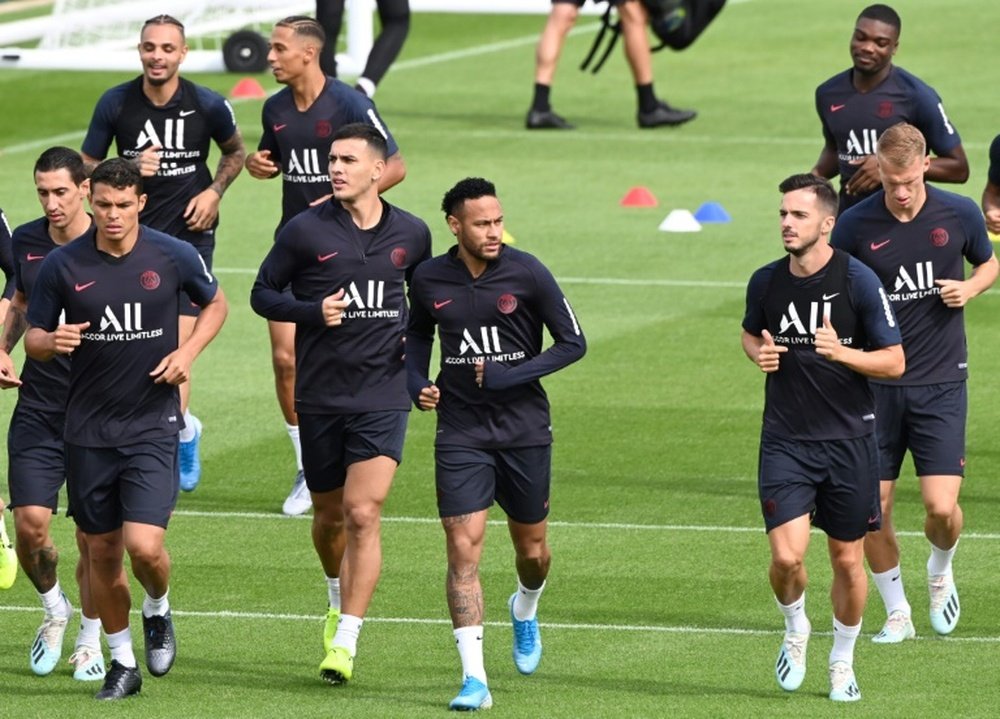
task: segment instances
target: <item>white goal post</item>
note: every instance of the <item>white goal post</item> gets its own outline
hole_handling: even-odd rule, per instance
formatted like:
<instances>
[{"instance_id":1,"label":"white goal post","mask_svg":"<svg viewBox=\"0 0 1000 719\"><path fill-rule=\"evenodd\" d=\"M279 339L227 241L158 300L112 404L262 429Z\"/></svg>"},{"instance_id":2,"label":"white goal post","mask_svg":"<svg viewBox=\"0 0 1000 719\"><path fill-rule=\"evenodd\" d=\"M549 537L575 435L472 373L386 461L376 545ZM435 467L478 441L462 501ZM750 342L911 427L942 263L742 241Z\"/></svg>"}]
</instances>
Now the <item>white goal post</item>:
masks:
<instances>
[{"instance_id":1,"label":"white goal post","mask_svg":"<svg viewBox=\"0 0 1000 719\"><path fill-rule=\"evenodd\" d=\"M133 71L137 66L136 47L143 20L167 11L184 23L191 49L184 63L185 72L202 72L231 70L260 71L260 53L266 54L266 39L261 46L261 31L266 35L268 25L290 14L315 15L315 0L172 0L166 5L160 0L54 0L52 15L0 24L0 68ZM358 75L363 68L373 41L375 0L346 0L346 51L338 55L338 68L347 76ZM547 14L551 6L550 0L410 0L411 12ZM16 47L16 43L37 41L37 48ZM598 12L598 6L589 2L583 12ZM227 39L237 44L230 47L220 50ZM202 49L204 44L215 44L214 49Z\"/></svg>"}]
</instances>

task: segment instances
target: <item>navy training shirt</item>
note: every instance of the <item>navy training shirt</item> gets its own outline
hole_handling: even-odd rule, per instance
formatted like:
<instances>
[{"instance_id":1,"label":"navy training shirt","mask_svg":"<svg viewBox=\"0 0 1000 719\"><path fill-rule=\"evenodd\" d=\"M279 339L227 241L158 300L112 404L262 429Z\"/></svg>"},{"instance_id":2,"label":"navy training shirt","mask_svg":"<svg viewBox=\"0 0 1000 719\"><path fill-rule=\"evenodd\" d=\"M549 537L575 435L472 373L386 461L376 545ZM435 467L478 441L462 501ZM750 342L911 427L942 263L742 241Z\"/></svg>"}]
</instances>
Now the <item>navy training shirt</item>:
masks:
<instances>
[{"instance_id":1,"label":"navy training shirt","mask_svg":"<svg viewBox=\"0 0 1000 719\"><path fill-rule=\"evenodd\" d=\"M13 280L14 278L14 261L12 251L12 234L5 214L0 208L0 270L3 274L5 279L4 289L0 297L5 299L9 299L13 296L15 288Z\"/></svg>"},{"instance_id":2,"label":"navy training shirt","mask_svg":"<svg viewBox=\"0 0 1000 719\"><path fill-rule=\"evenodd\" d=\"M961 381L967 378L967 354L963 308L948 308L941 299L937 279L964 280L965 274L964 259L976 266L988 261L994 253L979 206L968 198L928 185L926 203L910 222L899 222L886 207L884 190L879 191L840 216L832 234L830 243L856 257L873 269L885 288L900 323L906 360L906 371L900 380L873 380L881 383L922 385Z\"/></svg>"},{"instance_id":3,"label":"navy training shirt","mask_svg":"<svg viewBox=\"0 0 1000 719\"><path fill-rule=\"evenodd\" d=\"M840 213L863 199L863 195L847 195L843 189L857 168L849 162L875 153L877 140L886 129L900 122L906 122L918 128L925 137L929 151L941 156L961 144L961 138L947 116L940 98L935 90L915 76L899 67L893 66L888 76L879 86L866 93L857 92L852 82L854 69L846 70L820 85L815 92L815 105L821 121L824 140L830 145L836 148L840 180Z\"/></svg>"},{"instance_id":4,"label":"navy training shirt","mask_svg":"<svg viewBox=\"0 0 1000 719\"><path fill-rule=\"evenodd\" d=\"M82 147L83 153L94 158L105 158L113 141L119 156L133 159L151 145L162 146L160 168L154 177L143 177L143 190L149 198L139 218L142 224L174 236L182 235L188 228L183 214L190 200L212 184L212 174L207 165L212 141L221 144L231 139L237 131L235 116L230 103L218 93L181 78L178 90L168 103L161 107L152 103L142 90L142 76L107 90L98 101Z\"/></svg>"},{"instance_id":5,"label":"navy training shirt","mask_svg":"<svg viewBox=\"0 0 1000 719\"><path fill-rule=\"evenodd\" d=\"M96 249L94 229L72 242L49 253L40 270L28 310L29 324L53 332L65 311L65 323L91 323L82 333L82 343L71 354L70 388L66 412L65 441L86 447L113 447L175 435L183 425L177 386L166 383L155 384L150 374L165 356L177 349L179 294L183 289L201 307L213 300L219 286L192 245L141 225L138 240L129 254L117 258Z\"/></svg>"},{"instance_id":6,"label":"navy training shirt","mask_svg":"<svg viewBox=\"0 0 1000 719\"><path fill-rule=\"evenodd\" d=\"M328 158L333 134L344 125L356 122L366 123L378 129L386 139L390 156L398 152L398 147L369 97L336 79L328 77L323 91L306 111L301 111L296 107L292 90L286 87L266 100L262 112L263 132L257 149L270 151L270 159L281 168L282 186L282 215L278 227L278 231L293 217L309 207L310 203L331 193Z\"/></svg>"},{"instance_id":7,"label":"navy training shirt","mask_svg":"<svg viewBox=\"0 0 1000 719\"><path fill-rule=\"evenodd\" d=\"M296 380L295 405L298 412L317 414L348 414L410 409L402 354L407 314L405 286L417 265L430 257L432 236L424 221L382 200L383 214L376 227L360 230L345 207L332 199L297 215L281 230L263 262L251 292L251 304L255 312L270 320L295 323ZM322 300L342 288L349 303L340 326L327 327L323 321ZM290 283L291 293L281 291Z\"/></svg>"},{"instance_id":8,"label":"navy training shirt","mask_svg":"<svg viewBox=\"0 0 1000 719\"><path fill-rule=\"evenodd\" d=\"M475 279L457 255L457 246L417 268L410 286L411 312L407 333L406 356L409 393L415 403L421 389L429 385L428 375L435 325L441 340L441 366L435 383L440 391L436 444L494 449L508 447L549 445L552 441L549 402L539 379L580 359L586 352L585 338L571 306L550 272L533 255L505 245L497 259L489 262L483 273ZM476 386L474 365L478 361L486 361L483 387ZM555 342L543 352L543 331L546 327Z\"/></svg>"},{"instance_id":9,"label":"navy training shirt","mask_svg":"<svg viewBox=\"0 0 1000 719\"><path fill-rule=\"evenodd\" d=\"M778 371L766 375L763 429L765 433L796 440L818 440L849 439L868 435L874 431L875 401L867 377L815 353L815 330L821 326L823 315L828 316L842 343L865 352L901 344L900 332L884 290L875 274L860 261L836 251L830 262L818 272L806 278L795 277L789 270L790 258L782 258L756 271L748 282L743 330L759 338L767 328L776 344L787 346L789 350L780 356Z\"/></svg>"}]
</instances>

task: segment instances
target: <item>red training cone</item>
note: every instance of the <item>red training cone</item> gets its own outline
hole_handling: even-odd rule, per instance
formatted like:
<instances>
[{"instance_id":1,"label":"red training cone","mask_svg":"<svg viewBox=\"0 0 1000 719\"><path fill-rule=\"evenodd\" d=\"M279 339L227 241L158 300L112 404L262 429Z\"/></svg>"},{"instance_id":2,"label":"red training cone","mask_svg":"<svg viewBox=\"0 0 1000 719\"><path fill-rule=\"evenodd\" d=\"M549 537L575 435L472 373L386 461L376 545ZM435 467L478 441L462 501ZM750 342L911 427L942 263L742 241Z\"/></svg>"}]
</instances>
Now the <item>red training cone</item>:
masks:
<instances>
[{"instance_id":1,"label":"red training cone","mask_svg":"<svg viewBox=\"0 0 1000 719\"><path fill-rule=\"evenodd\" d=\"M230 97L235 98L240 98L259 99L266 98L267 94L257 79L249 78L244 78L237 82L230 92Z\"/></svg>"},{"instance_id":2,"label":"red training cone","mask_svg":"<svg viewBox=\"0 0 1000 719\"><path fill-rule=\"evenodd\" d=\"M646 187L638 186L630 189L621 200L620 205L624 207L653 207L658 204L656 199Z\"/></svg>"}]
</instances>

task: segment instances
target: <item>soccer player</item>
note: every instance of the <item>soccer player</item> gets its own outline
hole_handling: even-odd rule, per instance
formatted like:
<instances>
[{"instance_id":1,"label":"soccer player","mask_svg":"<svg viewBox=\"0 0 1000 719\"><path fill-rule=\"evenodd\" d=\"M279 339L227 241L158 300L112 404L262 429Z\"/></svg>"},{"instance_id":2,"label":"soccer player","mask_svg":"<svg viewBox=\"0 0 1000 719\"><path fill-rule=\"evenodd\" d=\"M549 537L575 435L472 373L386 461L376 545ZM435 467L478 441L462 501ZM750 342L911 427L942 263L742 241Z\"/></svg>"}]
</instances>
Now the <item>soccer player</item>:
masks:
<instances>
[{"instance_id":1,"label":"soccer player","mask_svg":"<svg viewBox=\"0 0 1000 719\"><path fill-rule=\"evenodd\" d=\"M992 141L989 151L989 164L988 177L982 198L982 210L984 214L988 231L996 235L1000 234L1000 134Z\"/></svg>"},{"instance_id":2,"label":"soccer player","mask_svg":"<svg viewBox=\"0 0 1000 719\"><path fill-rule=\"evenodd\" d=\"M52 251L43 262L29 306L25 350L32 359L47 361L59 355L72 355L65 423L67 486L71 512L84 537L90 560L90 591L103 624L112 660L97 699L120 699L139 692L142 682L133 651L129 624L130 590L123 576L123 552L128 551L134 576L146 590L142 610L146 665L153 676L166 675L175 660L176 645L168 595L171 561L164 545L165 531L178 494L177 473L178 429L182 421L177 386L189 378L192 363L220 329L227 311L225 296L193 246L139 224L138 217L146 201L139 169L129 160L114 157L99 164L91 173L90 202L95 226L75 241ZM203 308L189 337L179 345L177 305L183 291Z\"/></svg>"},{"instance_id":3,"label":"soccer player","mask_svg":"<svg viewBox=\"0 0 1000 719\"><path fill-rule=\"evenodd\" d=\"M697 114L694 110L674 108L656 96L653 83L652 56L647 28L648 14L640 0L608 0L616 5L620 19L625 53L635 83L638 104L637 121L640 128L679 125L694 119ZM552 0L552 7L536 49L535 80L532 103L525 121L527 129L574 129L573 125L552 110L549 97L560 55L567 35L574 25L585 0Z\"/></svg>"},{"instance_id":4,"label":"soccer player","mask_svg":"<svg viewBox=\"0 0 1000 719\"><path fill-rule=\"evenodd\" d=\"M211 271L221 198L241 171L246 153L232 107L222 95L179 76L179 69L188 51L183 23L168 15L159 15L144 22L138 48L144 74L105 92L97 103L82 149L85 161L92 165L105 158L112 143L116 144L117 155L134 160L144 176L144 188L148 198L140 219L142 224L193 244ZM180 488L193 492L201 479L200 443L203 423L188 410L191 381L180 386L184 424L180 434ZM185 341L193 329L200 307L183 295L180 307L180 343ZM213 177L207 164L213 141L221 152Z\"/></svg>"},{"instance_id":5,"label":"soccer player","mask_svg":"<svg viewBox=\"0 0 1000 719\"><path fill-rule=\"evenodd\" d=\"M399 54L409 32L410 20L409 0L376 0L381 29L372 46L362 73L357 79L355 87L370 98L374 96L377 86ZM345 0L316 0L316 18L322 27L326 37L320 58L320 64L325 73L333 77L337 77L336 49L345 7Z\"/></svg>"},{"instance_id":6,"label":"soccer player","mask_svg":"<svg viewBox=\"0 0 1000 719\"><path fill-rule=\"evenodd\" d=\"M964 184L969 175L969 166L959 135L946 114L941 100L935 90L908 72L891 63L898 48L901 24L898 14L888 5L876 4L864 9L857 19L850 45L853 67L829 79L816 89L815 98L825 144L811 173L828 178L840 175L840 213L880 188L880 182L875 155L876 142L883 131L900 122L909 122L922 131L936 156L929 163L926 180Z\"/></svg>"},{"instance_id":7,"label":"soccer player","mask_svg":"<svg viewBox=\"0 0 1000 719\"><path fill-rule=\"evenodd\" d=\"M488 510L495 498L508 516L508 528L514 548L517 588L508 603L513 629L513 659L522 674L534 673L543 652L536 611L552 558L546 537L550 487L552 434L548 400L539 379L579 360L586 351L585 339L571 307L550 272L534 256L502 244L504 216L494 185L482 178L466 178L446 193L441 206L457 243L447 253L417 267L410 287L411 313L407 332L406 357L409 393L418 408L438 412L435 450L437 499L447 547L446 595L463 672L463 687L449 705L452 710L488 709L492 704L483 660L484 604L478 569L484 542ZM441 341L441 365L436 381L427 378L436 325ZM542 351L543 329L547 328L555 343Z\"/></svg>"},{"instance_id":8,"label":"soccer player","mask_svg":"<svg viewBox=\"0 0 1000 719\"><path fill-rule=\"evenodd\" d=\"M833 646L829 656L830 700L855 701L861 698L853 667L854 646L860 630L868 586L863 564L863 537L878 524L878 472L875 436L875 401L867 377L890 378L901 376L905 365L900 336L887 296L875 274L859 261L827 244L837 210L837 193L828 181L810 174L792 175L781 183L780 227L787 258L779 259L754 272L748 285L741 343L746 354L767 375L759 461L758 490L771 552L769 581L785 623L785 634L776 665L777 683L788 692L798 689L805 677L807 648L811 627L805 611L806 570L804 560L810 539L810 521L825 532L832 568Z\"/></svg>"},{"instance_id":9,"label":"soccer player","mask_svg":"<svg viewBox=\"0 0 1000 719\"><path fill-rule=\"evenodd\" d=\"M51 520L58 507L58 494L66 478L65 453L63 434L70 369L69 359L62 356L47 364L26 357L20 378L9 355L27 328L26 313L43 260L50 252L84 234L92 225L84 203L90 186L80 153L66 147L52 147L43 152L36 161L33 172L37 195L45 215L16 228L13 234L16 288L0 340L0 388L18 387L18 399L10 423L8 438L8 480L17 540L17 554L42 603L45 616L28 652L32 672L43 676L53 672L62 655L62 642L73 610L58 580L57 570L59 555L50 533ZM100 620L90 592L89 555L81 532L76 532L80 555L76 570L82 614L81 627L70 662L75 667L74 679L85 681L102 680L106 672L100 645Z\"/></svg>"},{"instance_id":10,"label":"soccer player","mask_svg":"<svg viewBox=\"0 0 1000 719\"><path fill-rule=\"evenodd\" d=\"M999 268L979 208L972 200L925 184L929 161L924 138L917 128L904 122L886 130L878 140L877 159L883 189L842 215L831 242L872 267L884 286L899 320L907 362L906 373L897 382L880 378L875 383L881 475L882 529L866 537L865 553L876 585L886 607L887 619L883 628L872 640L878 643L897 643L916 635L900 571L900 551L892 521L896 483L906 450L911 452L926 512L924 532L931 545L927 564L931 627L939 634L952 633L960 617L960 605L951 567L964 520L958 501L965 465L968 358L962 307L994 284ZM965 280L965 260L974 267Z\"/></svg>"},{"instance_id":11,"label":"soccer player","mask_svg":"<svg viewBox=\"0 0 1000 719\"><path fill-rule=\"evenodd\" d=\"M301 421L303 465L314 509L312 541L327 577L329 605L324 633L325 657L320 666L321 676L332 684L351 680L358 637L381 570L380 513L402 453L409 406L403 360L406 308L404 284L417 264L430 257L431 237L427 226L420 219L380 199L379 183L388 166L388 144L380 130L367 123L351 123L336 131L328 155L333 197L295 217L283 227L260 269L251 294L252 309L269 320L294 324L296 368L295 407Z\"/></svg>"},{"instance_id":12,"label":"soccer player","mask_svg":"<svg viewBox=\"0 0 1000 719\"><path fill-rule=\"evenodd\" d=\"M405 166L396 144L370 100L345 84L324 74L319 64L325 34L315 19L293 15L278 22L272 31L268 57L275 79L286 87L265 102L262 113L263 132L257 151L248 156L245 165L252 176L261 180L282 176L282 214L276 233L295 215L330 195L330 178L325 167L331 138L340 127L353 122L365 122L376 128L386 137L390 155L379 181L379 190L384 191L401 181L405 175ZM311 499L303 471L298 420L295 409L295 352L294 323L268 321L277 398L295 452L298 470L291 490L283 505L283 513L290 515L302 514L311 507Z\"/></svg>"}]
</instances>

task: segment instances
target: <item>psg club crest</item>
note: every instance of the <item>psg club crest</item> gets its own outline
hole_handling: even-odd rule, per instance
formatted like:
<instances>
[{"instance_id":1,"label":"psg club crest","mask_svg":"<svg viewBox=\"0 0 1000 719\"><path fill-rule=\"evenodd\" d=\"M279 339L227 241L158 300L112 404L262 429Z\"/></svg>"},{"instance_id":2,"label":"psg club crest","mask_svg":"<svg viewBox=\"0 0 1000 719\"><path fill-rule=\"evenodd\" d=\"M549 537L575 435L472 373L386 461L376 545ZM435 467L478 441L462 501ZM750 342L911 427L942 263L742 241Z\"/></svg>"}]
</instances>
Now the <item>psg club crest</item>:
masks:
<instances>
[{"instance_id":1,"label":"psg club crest","mask_svg":"<svg viewBox=\"0 0 1000 719\"><path fill-rule=\"evenodd\" d=\"M326 120L316 121L315 130L316 137L322 138L326 138L331 136L333 132L332 124Z\"/></svg>"},{"instance_id":2,"label":"psg club crest","mask_svg":"<svg viewBox=\"0 0 1000 719\"><path fill-rule=\"evenodd\" d=\"M510 314L515 311L517 304L517 298L513 295L508 293L500 296L497 302L497 307L500 312L504 314Z\"/></svg>"},{"instance_id":3,"label":"psg club crest","mask_svg":"<svg viewBox=\"0 0 1000 719\"><path fill-rule=\"evenodd\" d=\"M886 118L890 117L893 113L893 103L890 101L882 101L878 106L876 113L879 118Z\"/></svg>"},{"instance_id":4,"label":"psg club crest","mask_svg":"<svg viewBox=\"0 0 1000 719\"><path fill-rule=\"evenodd\" d=\"M140 277L140 283L143 288L147 290L154 290L159 287L161 280L157 272L149 270L142 273Z\"/></svg>"},{"instance_id":5,"label":"psg club crest","mask_svg":"<svg viewBox=\"0 0 1000 719\"><path fill-rule=\"evenodd\" d=\"M949 234L944 228L936 228L931 231L930 236L931 241L934 247L943 247L949 242Z\"/></svg>"},{"instance_id":6,"label":"psg club crest","mask_svg":"<svg viewBox=\"0 0 1000 719\"><path fill-rule=\"evenodd\" d=\"M390 257L391 261L395 267L400 268L405 267L407 259L407 253L405 249L406 248L398 247L391 250Z\"/></svg>"}]
</instances>

